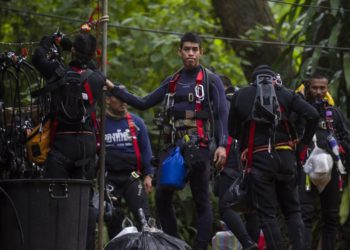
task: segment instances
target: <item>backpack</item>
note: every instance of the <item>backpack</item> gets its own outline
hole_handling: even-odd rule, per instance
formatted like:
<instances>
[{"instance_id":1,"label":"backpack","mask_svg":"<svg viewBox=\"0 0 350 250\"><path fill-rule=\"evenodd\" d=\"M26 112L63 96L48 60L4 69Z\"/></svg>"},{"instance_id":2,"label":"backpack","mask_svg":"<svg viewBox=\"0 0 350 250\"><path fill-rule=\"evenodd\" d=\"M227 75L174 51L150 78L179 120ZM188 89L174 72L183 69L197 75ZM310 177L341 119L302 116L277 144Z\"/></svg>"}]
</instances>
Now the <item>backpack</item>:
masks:
<instances>
[{"instance_id":1,"label":"backpack","mask_svg":"<svg viewBox=\"0 0 350 250\"><path fill-rule=\"evenodd\" d=\"M92 70L88 69L81 73L75 71L71 69L68 69L60 80L59 87L54 101L55 109L57 116L58 121L64 124L78 124L84 122L86 117L88 114L87 110L84 104L84 102L88 100L88 95L84 91L84 83L93 72Z\"/></svg>"},{"instance_id":2,"label":"backpack","mask_svg":"<svg viewBox=\"0 0 350 250\"><path fill-rule=\"evenodd\" d=\"M263 74L259 74L256 79L256 85L257 89L252 112L252 120L262 123L272 124L276 126L282 118L282 115L279 103L276 94L275 90L275 86L272 82L273 77L271 75Z\"/></svg>"}]
</instances>

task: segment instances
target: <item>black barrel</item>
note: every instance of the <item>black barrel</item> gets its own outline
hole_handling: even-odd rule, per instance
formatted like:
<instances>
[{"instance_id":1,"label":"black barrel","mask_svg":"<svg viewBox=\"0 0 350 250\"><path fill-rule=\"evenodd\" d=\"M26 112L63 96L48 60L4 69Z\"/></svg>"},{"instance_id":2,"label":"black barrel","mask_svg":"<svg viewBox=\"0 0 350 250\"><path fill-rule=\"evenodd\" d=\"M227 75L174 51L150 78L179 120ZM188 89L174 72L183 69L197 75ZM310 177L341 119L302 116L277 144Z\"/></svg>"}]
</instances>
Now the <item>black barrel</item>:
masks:
<instances>
[{"instance_id":1,"label":"black barrel","mask_svg":"<svg viewBox=\"0 0 350 250\"><path fill-rule=\"evenodd\" d=\"M86 244L88 217L89 196L92 182L84 180L60 179L18 179L14 180L6 180L0 181L0 250L86 250Z\"/></svg>"}]
</instances>

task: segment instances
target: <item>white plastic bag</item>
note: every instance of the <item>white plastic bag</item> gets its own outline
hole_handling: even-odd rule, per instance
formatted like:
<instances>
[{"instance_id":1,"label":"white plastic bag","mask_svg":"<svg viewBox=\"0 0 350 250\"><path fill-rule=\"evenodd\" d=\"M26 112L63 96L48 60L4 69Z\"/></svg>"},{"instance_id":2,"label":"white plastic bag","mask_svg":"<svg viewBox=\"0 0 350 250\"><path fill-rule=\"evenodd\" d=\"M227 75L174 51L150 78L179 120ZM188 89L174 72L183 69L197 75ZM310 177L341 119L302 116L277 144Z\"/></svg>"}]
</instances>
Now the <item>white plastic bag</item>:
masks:
<instances>
[{"instance_id":1,"label":"white plastic bag","mask_svg":"<svg viewBox=\"0 0 350 250\"><path fill-rule=\"evenodd\" d=\"M138 232L137 228L133 225L132 221L127 217L123 220L122 224L122 228L124 228L112 239L120 237L126 234L134 233L138 233Z\"/></svg>"},{"instance_id":2,"label":"white plastic bag","mask_svg":"<svg viewBox=\"0 0 350 250\"><path fill-rule=\"evenodd\" d=\"M314 136L314 142L315 146L304 165L303 166L304 172L310 176L310 179L312 183L316 186L319 192L322 192L331 179L331 175L333 164L334 164L332 156L326 151L325 150L318 147Z\"/></svg>"}]
</instances>

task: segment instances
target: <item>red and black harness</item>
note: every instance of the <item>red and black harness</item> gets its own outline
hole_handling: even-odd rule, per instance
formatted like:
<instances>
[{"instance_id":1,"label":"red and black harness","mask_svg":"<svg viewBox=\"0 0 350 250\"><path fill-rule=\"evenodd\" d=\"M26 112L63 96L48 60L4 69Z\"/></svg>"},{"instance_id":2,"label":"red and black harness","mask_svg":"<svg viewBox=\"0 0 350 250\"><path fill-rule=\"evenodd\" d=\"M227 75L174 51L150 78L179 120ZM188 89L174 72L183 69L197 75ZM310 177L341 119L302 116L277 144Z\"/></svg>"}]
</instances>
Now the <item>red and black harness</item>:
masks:
<instances>
[{"instance_id":1,"label":"red and black harness","mask_svg":"<svg viewBox=\"0 0 350 250\"><path fill-rule=\"evenodd\" d=\"M194 99L195 103L195 107L194 112L192 110L188 111L189 110L183 111L176 111L172 110L171 112L172 124L174 124L174 119L179 118L192 119L196 119L196 130L198 135L200 146L206 146L209 139L205 132L204 124L206 120L210 117L207 111L203 110L204 104L203 104L205 97L205 93L203 85L204 74L204 70L202 68L198 73L196 77L195 93L193 97L193 95L188 95ZM176 86L179 80L180 76L180 71L173 76L169 83L169 87L167 96L166 101L166 107L168 110L173 109L174 103L176 99L175 97L176 93ZM172 138L172 143L174 142L174 138ZM172 129L175 130L175 128Z\"/></svg>"}]
</instances>

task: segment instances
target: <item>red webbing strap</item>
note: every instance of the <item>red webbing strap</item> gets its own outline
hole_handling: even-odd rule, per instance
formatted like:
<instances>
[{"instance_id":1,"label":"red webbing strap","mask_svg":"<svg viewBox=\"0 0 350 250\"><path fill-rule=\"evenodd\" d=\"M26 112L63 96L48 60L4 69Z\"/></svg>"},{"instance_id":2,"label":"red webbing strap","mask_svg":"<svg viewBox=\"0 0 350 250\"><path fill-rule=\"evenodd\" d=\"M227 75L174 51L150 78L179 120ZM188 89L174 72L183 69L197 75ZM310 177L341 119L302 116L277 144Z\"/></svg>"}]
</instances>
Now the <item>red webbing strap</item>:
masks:
<instances>
[{"instance_id":1,"label":"red webbing strap","mask_svg":"<svg viewBox=\"0 0 350 250\"><path fill-rule=\"evenodd\" d=\"M92 91L90 86L87 81L84 84L84 88L88 96L88 99L89 103L91 106L94 105L94 99ZM96 112L94 111L92 112L91 113L91 117L94 124L94 129L95 127L96 132L99 131L99 126L96 116Z\"/></svg>"},{"instance_id":2,"label":"red webbing strap","mask_svg":"<svg viewBox=\"0 0 350 250\"><path fill-rule=\"evenodd\" d=\"M251 120L250 124L249 135L248 144L247 161L246 170L248 174L251 171L253 155L254 141L256 126L256 121L252 120Z\"/></svg>"},{"instance_id":3,"label":"red webbing strap","mask_svg":"<svg viewBox=\"0 0 350 250\"><path fill-rule=\"evenodd\" d=\"M228 135L228 139L226 147L226 155L228 156L229 153L232 145L233 139L233 137L229 136Z\"/></svg>"},{"instance_id":4,"label":"red webbing strap","mask_svg":"<svg viewBox=\"0 0 350 250\"><path fill-rule=\"evenodd\" d=\"M228 139L226 147L226 160L227 161L229 153L230 153L230 150L233 142L233 138L232 136L228 136ZM226 166L226 162L225 163L224 167Z\"/></svg>"},{"instance_id":5,"label":"red webbing strap","mask_svg":"<svg viewBox=\"0 0 350 250\"><path fill-rule=\"evenodd\" d=\"M131 117L130 113L126 112L126 117L130 131L132 138L134 148L137 160L137 170L140 175L141 173L141 165L142 160L141 159L141 155L137 139L136 129Z\"/></svg>"},{"instance_id":6,"label":"red webbing strap","mask_svg":"<svg viewBox=\"0 0 350 250\"><path fill-rule=\"evenodd\" d=\"M204 135L203 120L201 119L196 119L197 131L201 143L205 142L204 141ZM202 86L203 79L203 75L204 75L202 70L200 70L197 76L196 81L196 87L198 86ZM202 110L202 100L199 99L196 94L195 112L198 112ZM203 92L202 94L204 94Z\"/></svg>"},{"instance_id":7,"label":"red webbing strap","mask_svg":"<svg viewBox=\"0 0 350 250\"><path fill-rule=\"evenodd\" d=\"M179 79L180 75L178 72L170 81L169 84L169 93L171 94L175 94L176 88L176 84Z\"/></svg>"},{"instance_id":8,"label":"red webbing strap","mask_svg":"<svg viewBox=\"0 0 350 250\"><path fill-rule=\"evenodd\" d=\"M85 80L84 84L84 88L86 93L88 97L88 101L91 106L95 105L94 104L94 99L92 91L90 85L89 85L87 80ZM94 124L95 132L98 132L99 130L99 125L96 116L96 112L94 111L92 112L91 113L91 118ZM72 68L73 70L80 74L81 74L86 70L79 69L81 68L73 67Z\"/></svg>"}]
</instances>

